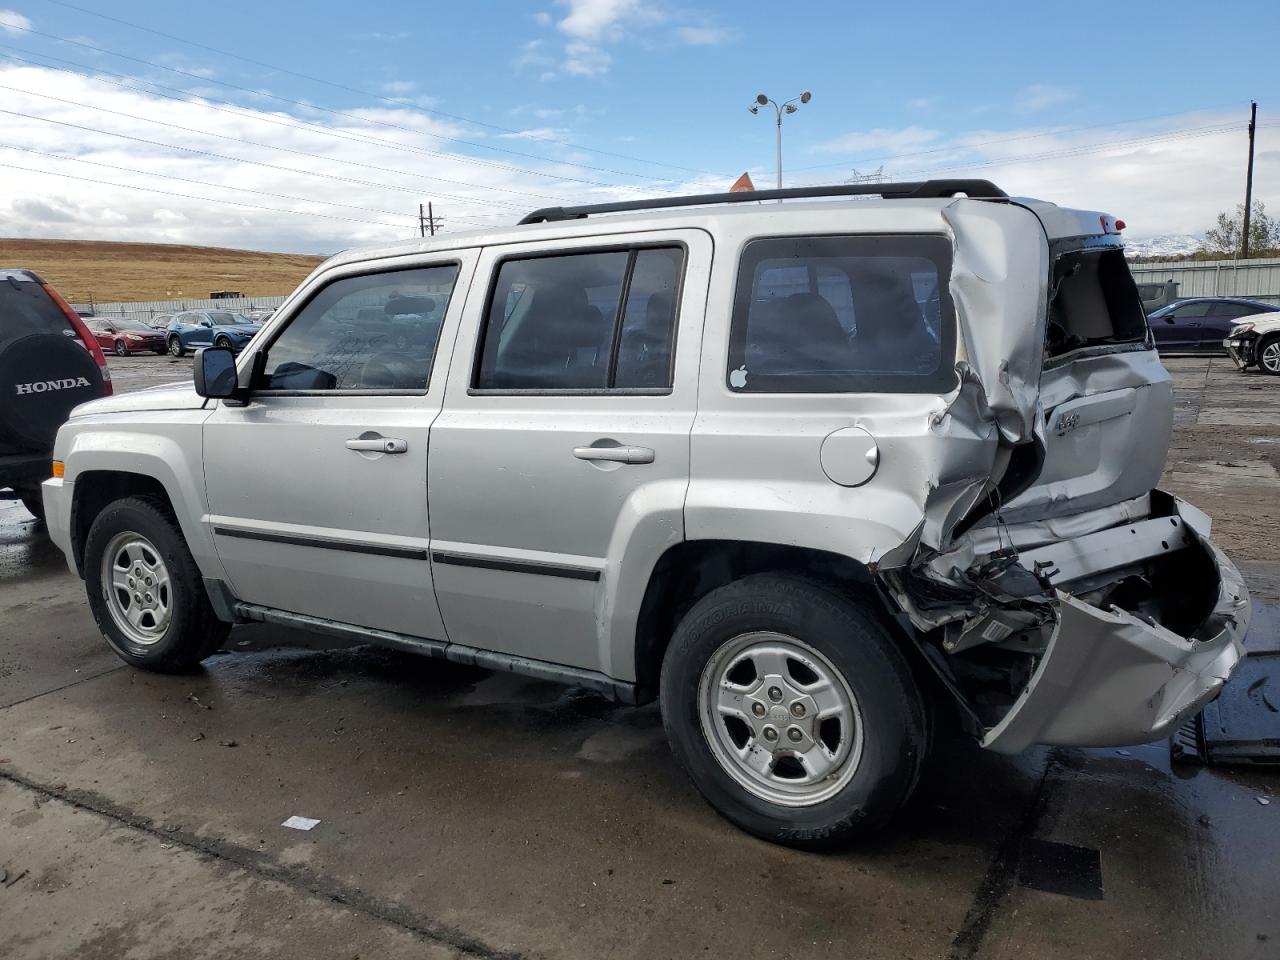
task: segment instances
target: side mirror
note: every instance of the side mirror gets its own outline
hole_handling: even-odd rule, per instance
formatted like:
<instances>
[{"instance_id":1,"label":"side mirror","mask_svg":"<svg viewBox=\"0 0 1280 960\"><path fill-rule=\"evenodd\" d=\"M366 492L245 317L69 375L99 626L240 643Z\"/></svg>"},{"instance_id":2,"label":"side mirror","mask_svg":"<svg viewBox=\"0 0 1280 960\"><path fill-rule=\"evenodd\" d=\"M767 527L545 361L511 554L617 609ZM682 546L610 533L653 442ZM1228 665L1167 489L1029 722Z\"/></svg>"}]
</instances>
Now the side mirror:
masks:
<instances>
[{"instance_id":1,"label":"side mirror","mask_svg":"<svg viewBox=\"0 0 1280 960\"><path fill-rule=\"evenodd\" d=\"M234 354L231 349L223 347L210 347L197 350L193 363L194 384L197 394L205 398L226 399L233 397L238 391L238 378Z\"/></svg>"}]
</instances>

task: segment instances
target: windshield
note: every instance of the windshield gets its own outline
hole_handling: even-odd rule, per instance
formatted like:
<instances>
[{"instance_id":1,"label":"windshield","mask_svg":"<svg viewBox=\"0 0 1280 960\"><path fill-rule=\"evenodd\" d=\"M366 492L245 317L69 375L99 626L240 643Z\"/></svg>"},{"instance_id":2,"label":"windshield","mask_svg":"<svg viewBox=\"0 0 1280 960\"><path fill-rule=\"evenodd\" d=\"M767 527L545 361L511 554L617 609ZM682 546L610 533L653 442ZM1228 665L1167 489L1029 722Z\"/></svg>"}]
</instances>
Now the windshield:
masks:
<instances>
[{"instance_id":1,"label":"windshield","mask_svg":"<svg viewBox=\"0 0 1280 960\"><path fill-rule=\"evenodd\" d=\"M112 325L118 330L131 331L154 332L152 328L138 321L128 320L121 321L111 321Z\"/></svg>"},{"instance_id":2,"label":"windshield","mask_svg":"<svg viewBox=\"0 0 1280 960\"><path fill-rule=\"evenodd\" d=\"M226 312L215 312L208 315L215 324L223 325L250 324L255 322L242 314Z\"/></svg>"}]
</instances>

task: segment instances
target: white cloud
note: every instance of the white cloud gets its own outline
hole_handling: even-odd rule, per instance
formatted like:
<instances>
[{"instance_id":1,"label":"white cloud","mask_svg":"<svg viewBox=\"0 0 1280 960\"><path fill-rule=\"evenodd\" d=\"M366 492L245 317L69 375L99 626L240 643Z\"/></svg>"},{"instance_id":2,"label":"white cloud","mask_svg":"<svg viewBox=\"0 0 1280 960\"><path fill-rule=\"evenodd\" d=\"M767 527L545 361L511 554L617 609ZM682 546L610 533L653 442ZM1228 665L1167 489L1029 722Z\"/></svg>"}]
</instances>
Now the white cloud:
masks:
<instances>
[{"instance_id":1,"label":"white cloud","mask_svg":"<svg viewBox=\"0 0 1280 960\"><path fill-rule=\"evenodd\" d=\"M545 11L538 11L533 16L534 21L537 25L545 27L550 25L552 21L552 17L551 14Z\"/></svg>"},{"instance_id":2,"label":"white cloud","mask_svg":"<svg viewBox=\"0 0 1280 960\"><path fill-rule=\"evenodd\" d=\"M565 46L565 59L562 65L565 72L573 76L594 77L604 74L608 69L612 61L611 55L601 48L583 41L572 41Z\"/></svg>"},{"instance_id":3,"label":"white cloud","mask_svg":"<svg viewBox=\"0 0 1280 960\"><path fill-rule=\"evenodd\" d=\"M937 102L937 98L933 97L917 97L906 100L906 105L909 109L916 110L927 110L932 108Z\"/></svg>"},{"instance_id":4,"label":"white cloud","mask_svg":"<svg viewBox=\"0 0 1280 960\"><path fill-rule=\"evenodd\" d=\"M694 46L716 46L736 39L738 31L716 25L692 10L675 9L647 0L556 0L567 11L555 24L557 30L565 39L560 69L569 76L598 77L608 72L614 58L607 48L628 39L640 38L652 47L663 45ZM552 18L535 15L535 22L548 26ZM654 28L671 26L670 32L656 36Z\"/></svg>"},{"instance_id":5,"label":"white cloud","mask_svg":"<svg viewBox=\"0 0 1280 960\"><path fill-rule=\"evenodd\" d=\"M1068 88L1046 84L1033 84L1020 91L1015 100L1016 107L1025 112L1037 112L1069 102L1075 98L1075 92Z\"/></svg>"},{"instance_id":6,"label":"white cloud","mask_svg":"<svg viewBox=\"0 0 1280 960\"><path fill-rule=\"evenodd\" d=\"M317 252L416 236L417 203L431 200L451 231L516 221L530 210L545 205L632 198L679 187L677 183L644 181L641 188L593 186L579 181L620 180L577 166L572 153L555 142L570 131L536 123L503 141L511 147L549 157L545 161L506 154L464 153L442 137L480 137L479 131L440 121L411 108L378 102L339 117L303 108L256 108L242 99L234 109L193 100L177 101L98 82L76 73L0 63L0 87L0 109L7 110L0 154L0 219L6 236L155 241ZM155 120L189 129L157 126ZM53 101L38 93L81 104Z\"/></svg>"},{"instance_id":7,"label":"white cloud","mask_svg":"<svg viewBox=\"0 0 1280 960\"><path fill-rule=\"evenodd\" d=\"M941 137L939 131L913 126L897 129L878 128L866 131L852 132L816 145L815 149L825 152L835 152L852 153L868 151L905 152L933 143Z\"/></svg>"},{"instance_id":8,"label":"white cloud","mask_svg":"<svg viewBox=\"0 0 1280 960\"><path fill-rule=\"evenodd\" d=\"M506 133L498 134L498 139L520 139L536 141L547 141L562 140L570 135L570 131L564 128L548 127L541 127Z\"/></svg>"},{"instance_id":9,"label":"white cloud","mask_svg":"<svg viewBox=\"0 0 1280 960\"><path fill-rule=\"evenodd\" d=\"M677 27L674 32L674 38L681 44L692 46L714 46L724 44L736 38L736 31L728 28L709 26L686 26Z\"/></svg>"},{"instance_id":10,"label":"white cloud","mask_svg":"<svg viewBox=\"0 0 1280 960\"><path fill-rule=\"evenodd\" d=\"M7 33L21 33L32 28L32 21L16 11L8 9L0 9L0 31Z\"/></svg>"},{"instance_id":11,"label":"white cloud","mask_svg":"<svg viewBox=\"0 0 1280 960\"><path fill-rule=\"evenodd\" d=\"M1235 115L1200 112L1167 120L1077 131L1048 127L973 130L950 138L916 127L876 130L845 136L822 146L851 154L846 164L823 163L820 168L793 167L794 184L841 182L852 168L882 165L888 180L916 180L934 177L969 177L989 179L1013 195L1037 197L1067 206L1108 211L1128 222L1127 234L1137 239L1166 234L1199 234L1212 224L1218 211L1233 209L1238 202L1244 162L1240 125ZM1254 194L1275 211L1280 211L1280 128L1259 128Z\"/></svg>"},{"instance_id":12,"label":"white cloud","mask_svg":"<svg viewBox=\"0 0 1280 960\"><path fill-rule=\"evenodd\" d=\"M384 93L394 96L401 96L406 95L412 92L416 89L416 83L412 81L399 80L382 83L381 88Z\"/></svg>"}]
</instances>

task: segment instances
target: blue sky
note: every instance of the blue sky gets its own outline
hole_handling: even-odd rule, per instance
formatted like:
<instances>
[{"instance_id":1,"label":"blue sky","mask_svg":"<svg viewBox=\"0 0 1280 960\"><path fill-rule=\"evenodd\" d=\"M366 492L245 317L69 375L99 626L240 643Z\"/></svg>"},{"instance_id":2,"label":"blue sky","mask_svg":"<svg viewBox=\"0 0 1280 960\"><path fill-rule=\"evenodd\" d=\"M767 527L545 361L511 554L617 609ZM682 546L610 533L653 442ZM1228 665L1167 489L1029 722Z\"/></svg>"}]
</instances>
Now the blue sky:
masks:
<instances>
[{"instance_id":1,"label":"blue sky","mask_svg":"<svg viewBox=\"0 0 1280 960\"><path fill-rule=\"evenodd\" d=\"M455 227L514 219L519 210L551 202L723 187L745 169L764 187L774 179L772 115L750 116L745 107L759 90L781 100L812 89L813 101L785 121L786 183L840 182L883 166L888 176L977 175L1062 203L1110 209L1130 221L1135 236L1200 231L1243 190L1247 100L1260 101L1258 195L1280 209L1280 115L1280 77L1257 58L1280 32L1280 3L1042 4L1025 3L872 5L552 0L542 3L337 3L279 4L0 0L0 110L0 161L10 165L0 197L13 230L30 235L103 234L198 241L201 222L214 243L320 250L407 233L417 200L434 199ZM258 65L201 47L201 43L272 66Z\"/></svg>"}]
</instances>

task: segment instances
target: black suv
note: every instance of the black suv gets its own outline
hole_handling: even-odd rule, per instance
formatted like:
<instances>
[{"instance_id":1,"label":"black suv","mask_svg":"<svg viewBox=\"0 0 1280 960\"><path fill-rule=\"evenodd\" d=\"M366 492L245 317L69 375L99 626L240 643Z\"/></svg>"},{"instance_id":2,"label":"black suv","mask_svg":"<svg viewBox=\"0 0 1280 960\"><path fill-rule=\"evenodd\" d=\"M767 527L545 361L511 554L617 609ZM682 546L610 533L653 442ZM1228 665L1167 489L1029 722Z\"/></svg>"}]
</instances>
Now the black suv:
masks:
<instances>
[{"instance_id":1,"label":"black suv","mask_svg":"<svg viewBox=\"0 0 1280 960\"><path fill-rule=\"evenodd\" d=\"M50 475L52 447L58 429L76 405L111 394L111 382L104 355L86 325L69 304L32 271L0 268L0 499L19 499L34 516L43 517L40 483Z\"/></svg>"}]
</instances>

